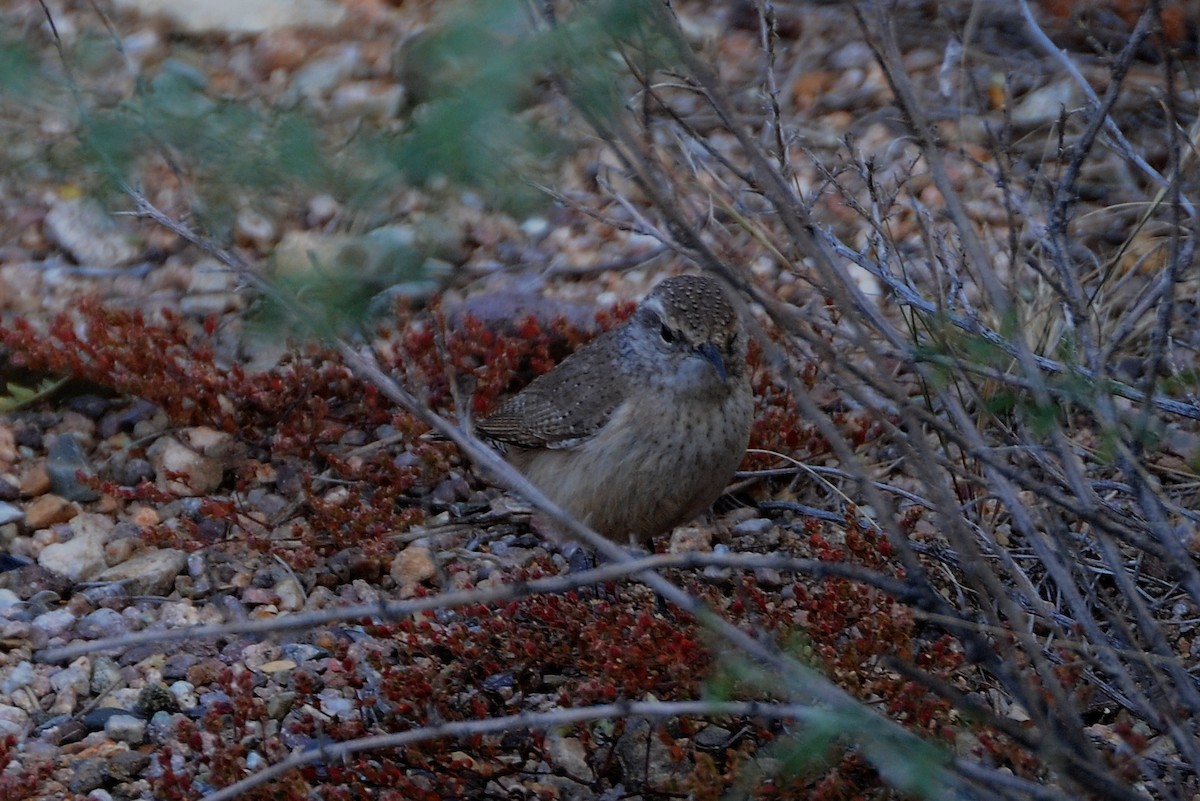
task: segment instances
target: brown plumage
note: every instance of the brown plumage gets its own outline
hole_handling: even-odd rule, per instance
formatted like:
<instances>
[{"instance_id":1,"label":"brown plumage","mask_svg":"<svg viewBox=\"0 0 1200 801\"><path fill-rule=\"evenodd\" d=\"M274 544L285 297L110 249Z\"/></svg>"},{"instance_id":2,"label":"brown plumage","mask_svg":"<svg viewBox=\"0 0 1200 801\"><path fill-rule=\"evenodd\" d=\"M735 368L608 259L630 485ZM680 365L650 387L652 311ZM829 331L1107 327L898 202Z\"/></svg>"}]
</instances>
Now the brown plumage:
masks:
<instances>
[{"instance_id":1,"label":"brown plumage","mask_svg":"<svg viewBox=\"0 0 1200 801\"><path fill-rule=\"evenodd\" d=\"M649 294L628 322L596 338L497 408L494 413L477 424L479 432L505 447L509 460L552 499L605 536L618 541L643 542L705 512L727 484L746 449L754 408L746 363L747 337L734 308L715 279L701 276L681 276L664 281Z\"/></svg>"}]
</instances>

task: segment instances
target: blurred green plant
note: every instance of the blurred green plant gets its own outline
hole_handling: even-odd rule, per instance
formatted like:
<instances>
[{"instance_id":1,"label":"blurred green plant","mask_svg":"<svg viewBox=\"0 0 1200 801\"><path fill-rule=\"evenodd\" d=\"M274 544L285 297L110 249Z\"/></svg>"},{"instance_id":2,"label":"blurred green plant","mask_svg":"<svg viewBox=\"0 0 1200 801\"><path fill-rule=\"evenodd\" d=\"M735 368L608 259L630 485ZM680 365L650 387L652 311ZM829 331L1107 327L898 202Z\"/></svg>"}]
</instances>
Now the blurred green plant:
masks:
<instances>
[{"instance_id":1,"label":"blurred green plant","mask_svg":"<svg viewBox=\"0 0 1200 801\"><path fill-rule=\"evenodd\" d=\"M106 195L115 206L122 186L140 186L139 175L152 164L165 162L187 179L192 223L218 242L229 240L239 209L294 209L297 196L333 195L365 231L392 221L388 202L404 187L435 185L469 190L497 210L526 216L549 201L537 186L550 182L561 160L573 150L569 107L546 105L556 91L595 124L605 125L620 113L626 96L636 91L627 66L636 62L642 73L670 64L679 45L656 0L614 0L579 5L559 19L534 19L529 4L508 0L448 6L434 25L400 46L397 71L409 101L396 120L353 120L350 125L327 119L294 98L291 107L264 108L260 101L217 96L203 71L192 66L183 47L162 62L152 74L135 76L134 91L118 99L72 84L70 65L63 74L76 104L78 148L72 157L94 175L86 189ZM322 300L334 328L360 318L381 287L436 279L437 260L405 249L400 259L373 259L367 275L359 274L355 258L312 258L312 271L290 271L285 289ZM0 54L0 87L18 99L39 76L27 48L14 46ZM66 61L94 60L95 39L80 36L76 48L62 47ZM429 195L435 213L442 191Z\"/></svg>"}]
</instances>

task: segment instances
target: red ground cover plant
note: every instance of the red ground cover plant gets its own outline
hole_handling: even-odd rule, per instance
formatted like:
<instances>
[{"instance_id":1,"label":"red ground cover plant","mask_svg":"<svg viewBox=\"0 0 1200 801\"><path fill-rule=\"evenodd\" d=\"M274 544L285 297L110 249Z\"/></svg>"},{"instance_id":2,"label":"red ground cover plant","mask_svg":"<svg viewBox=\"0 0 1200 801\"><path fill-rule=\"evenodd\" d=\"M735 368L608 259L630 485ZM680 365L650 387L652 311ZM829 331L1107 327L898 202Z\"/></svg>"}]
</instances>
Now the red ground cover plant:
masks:
<instances>
[{"instance_id":1,"label":"red ground cover plant","mask_svg":"<svg viewBox=\"0 0 1200 801\"><path fill-rule=\"evenodd\" d=\"M684 700L702 694L716 658L695 622L639 587L612 585L562 595L525 598L498 608L476 607L368 628L370 647L341 635L324 638L332 654L315 670L298 670L289 679L295 710L277 723L267 716L262 677L240 668L228 670L217 683L228 697L178 732L185 759L161 752L153 782L156 798L185 799L244 778L252 754L271 763L286 756L284 743L336 741L446 721L510 714L523 708L582 705L624 699ZM298 526L288 560L319 573L324 555L353 544L384 555L393 547L385 536L424 517L423 493L460 462L450 445L420 438L425 428L349 373L332 352L313 346L299 349L271 370L253 374L236 365L220 366L208 342L216 323L197 328L170 312L152 325L139 313L108 310L90 300L54 320L44 333L17 319L0 333L14 366L81 379L157 403L177 425L206 425L233 433L251 448L245 465L229 481L231 490L251 488L264 465L299 464L306 525ZM749 575L717 586L683 573L675 578L737 624L790 644L853 693L928 736L949 741L959 724L947 703L885 668L886 658L904 659L949 682L964 661L953 640L926 635L909 612L883 593L840 579L762 587ZM450 329L437 310L401 316L395 329L379 333L385 363L440 412L453 415L455 398L471 397L472 414L485 414L498 397L552 366L587 337L561 321L520 320L509 333L492 331L470 317ZM541 734L516 733L353 756L343 763L314 765L248 797L259 798L355 798L368 791L386 798L499 797L499 777L534 779L551 764ZM691 737L701 722L683 721L653 731L682 767L670 786L646 788L648 792L687 792L713 798L734 784L751 780L759 797L856 798L886 793L858 754L834 752L826 770L789 777L752 777L763 748L787 733L778 723L727 721L748 733L719 754L699 750ZM752 444L787 454L823 450L822 440L798 417L787 391L769 374L756 347L750 360L760 404ZM833 542L824 523L796 522L800 554L894 573L887 541L851 518ZM576 727L587 750L595 790L630 781L614 747L628 725ZM395 459L395 449L351 456L340 440L351 429L373 434L387 426L411 458ZM318 707L323 689L348 693L360 705L357 719L322 719L301 710ZM204 499L205 518L237 526L239 506L226 495ZM335 504L315 488L321 473L343 482L346 492ZM269 550L271 540L244 529L224 542ZM854 442L870 441L870 424L846 418ZM125 496L165 503L163 491L144 485ZM601 328L629 316L630 303L601 318ZM193 549L212 543L200 529L187 530ZM287 736L271 744L262 732L276 723ZM543 566L512 576L515 581L536 577ZM1004 752L1004 741L993 738L983 745Z\"/></svg>"}]
</instances>

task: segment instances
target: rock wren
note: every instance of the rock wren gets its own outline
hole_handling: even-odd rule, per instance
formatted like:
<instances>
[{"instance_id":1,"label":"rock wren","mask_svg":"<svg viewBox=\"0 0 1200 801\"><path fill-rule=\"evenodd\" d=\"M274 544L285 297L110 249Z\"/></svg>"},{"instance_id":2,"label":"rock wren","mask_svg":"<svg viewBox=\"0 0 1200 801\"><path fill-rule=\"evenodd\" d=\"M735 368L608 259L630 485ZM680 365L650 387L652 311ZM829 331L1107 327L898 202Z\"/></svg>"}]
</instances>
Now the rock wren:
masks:
<instances>
[{"instance_id":1,"label":"rock wren","mask_svg":"<svg viewBox=\"0 0 1200 801\"><path fill-rule=\"evenodd\" d=\"M729 482L747 447L753 416L753 400L747 365L747 335L736 312L717 281L707 277L682 275L662 282L645 298L630 320L591 341L476 424L479 431L505 448L508 459L555 502L600 533L617 542L642 543L689 520L709 508Z\"/></svg>"}]
</instances>

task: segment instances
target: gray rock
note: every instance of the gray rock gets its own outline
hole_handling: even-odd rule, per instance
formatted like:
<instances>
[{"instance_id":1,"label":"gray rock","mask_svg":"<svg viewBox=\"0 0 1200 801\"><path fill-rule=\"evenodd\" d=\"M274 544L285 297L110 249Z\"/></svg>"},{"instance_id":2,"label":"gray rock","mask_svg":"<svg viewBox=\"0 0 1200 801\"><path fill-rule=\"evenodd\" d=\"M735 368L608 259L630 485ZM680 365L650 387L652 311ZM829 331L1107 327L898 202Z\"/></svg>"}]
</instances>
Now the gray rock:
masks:
<instances>
[{"instance_id":1,"label":"gray rock","mask_svg":"<svg viewBox=\"0 0 1200 801\"><path fill-rule=\"evenodd\" d=\"M108 760L107 767L109 775L118 781L130 781L138 778L150 763L150 756L138 751L131 750L118 753Z\"/></svg>"},{"instance_id":2,"label":"gray rock","mask_svg":"<svg viewBox=\"0 0 1200 801\"><path fill-rule=\"evenodd\" d=\"M181 573L186 565L187 555L182 551L174 549L155 549L139 553L127 561L104 570L95 577L96 581L123 582L127 593L135 596L158 595L167 595L173 590L175 577Z\"/></svg>"},{"instance_id":3,"label":"gray rock","mask_svg":"<svg viewBox=\"0 0 1200 801\"><path fill-rule=\"evenodd\" d=\"M131 716L132 714L129 710L118 707L100 707L90 710L82 716L81 721L89 731L99 731L105 729L109 720L113 717L120 716Z\"/></svg>"},{"instance_id":4,"label":"gray rock","mask_svg":"<svg viewBox=\"0 0 1200 801\"><path fill-rule=\"evenodd\" d=\"M87 502L100 498L100 493L79 481L78 475L95 476L96 472L89 463L78 440L72 434L63 434L54 437L54 443L50 446L46 463L46 470L50 477L50 492L68 500Z\"/></svg>"},{"instance_id":5,"label":"gray rock","mask_svg":"<svg viewBox=\"0 0 1200 801\"><path fill-rule=\"evenodd\" d=\"M104 782L107 775L105 760L97 758L76 760L72 765L72 771L67 783L68 789L77 794L87 794L99 788Z\"/></svg>"},{"instance_id":6,"label":"gray rock","mask_svg":"<svg viewBox=\"0 0 1200 801\"><path fill-rule=\"evenodd\" d=\"M146 731L150 741L159 744L168 744L174 740L177 724L187 717L181 713L174 714L164 711L158 711L150 720Z\"/></svg>"},{"instance_id":7,"label":"gray rock","mask_svg":"<svg viewBox=\"0 0 1200 801\"><path fill-rule=\"evenodd\" d=\"M99 639L115 637L125 634L128 630L127 622L120 613L108 608L100 608L88 614L79 620L75 628L77 635L89 639Z\"/></svg>"},{"instance_id":8,"label":"gray rock","mask_svg":"<svg viewBox=\"0 0 1200 801\"><path fill-rule=\"evenodd\" d=\"M0 501L0 525L16 522L19 522L24 519L24 511L20 508L10 503Z\"/></svg>"},{"instance_id":9,"label":"gray rock","mask_svg":"<svg viewBox=\"0 0 1200 801\"><path fill-rule=\"evenodd\" d=\"M102 655L95 658L92 670L91 685L92 694L101 695L123 684L120 668L116 662L110 657Z\"/></svg>"},{"instance_id":10,"label":"gray rock","mask_svg":"<svg viewBox=\"0 0 1200 801\"><path fill-rule=\"evenodd\" d=\"M88 690L90 683L90 672L87 658L75 661L68 667L52 674L50 678L51 687L56 691L62 691L66 689L72 689L79 693L83 693Z\"/></svg>"},{"instance_id":11,"label":"gray rock","mask_svg":"<svg viewBox=\"0 0 1200 801\"><path fill-rule=\"evenodd\" d=\"M139 745L146 741L147 727L147 721L129 714L115 715L107 720L104 729L106 736L119 742L124 742L130 745Z\"/></svg>"},{"instance_id":12,"label":"gray rock","mask_svg":"<svg viewBox=\"0 0 1200 801\"><path fill-rule=\"evenodd\" d=\"M280 720L290 712L294 704L296 694L293 692L281 692L270 695L266 702L266 708L268 716L273 720Z\"/></svg>"},{"instance_id":13,"label":"gray rock","mask_svg":"<svg viewBox=\"0 0 1200 801\"><path fill-rule=\"evenodd\" d=\"M31 622L31 627L35 630L42 633L48 639L62 635L76 623L76 617L74 613L65 608L50 611L37 616Z\"/></svg>"},{"instance_id":14,"label":"gray rock","mask_svg":"<svg viewBox=\"0 0 1200 801\"><path fill-rule=\"evenodd\" d=\"M753 518L739 522L733 529L733 534L744 535L758 535L770 530L774 524L769 518Z\"/></svg>"}]
</instances>

